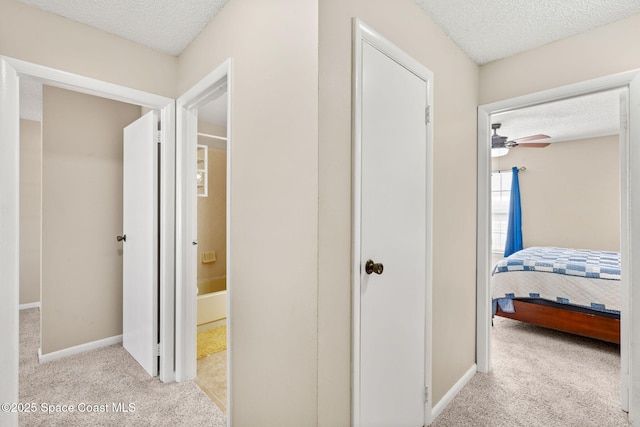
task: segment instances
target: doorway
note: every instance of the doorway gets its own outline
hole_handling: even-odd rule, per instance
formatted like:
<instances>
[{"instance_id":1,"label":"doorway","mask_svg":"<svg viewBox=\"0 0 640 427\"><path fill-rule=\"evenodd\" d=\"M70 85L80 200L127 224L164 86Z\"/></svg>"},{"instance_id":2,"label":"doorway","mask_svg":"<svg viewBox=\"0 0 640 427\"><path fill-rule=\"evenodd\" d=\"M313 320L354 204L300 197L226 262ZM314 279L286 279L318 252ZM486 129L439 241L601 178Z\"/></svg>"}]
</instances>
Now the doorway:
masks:
<instances>
[{"instance_id":1,"label":"doorway","mask_svg":"<svg viewBox=\"0 0 640 427\"><path fill-rule=\"evenodd\" d=\"M522 241L525 251L539 251L547 256L558 248L589 250L595 255L614 254L620 252L620 97L625 89L615 89L491 115L492 127L502 126L496 130L495 146L501 146L499 136L517 142L506 144L506 149L492 148L492 257L499 256L490 265L490 272L502 257L516 251L511 258L523 256L529 252L518 252L517 242ZM556 368L567 376L558 375L557 380L525 390L525 378L537 378L528 371L522 375L523 392L529 393L532 400L574 385L583 372L591 372L600 385L589 393L601 404L589 405L597 413L624 414L620 409L620 347L565 334L549 335L552 331L533 327L526 323L495 316L491 330L493 351L493 374L505 382L509 363L545 372ZM546 301L564 298L575 304L588 307L591 302L604 304L608 310L620 311L620 280L589 279L545 272L509 272L491 274L492 297L497 297L513 291L517 297L538 293ZM534 351L540 351L530 363L515 363L526 352L516 351L517 343L540 341L556 338L552 349L539 343ZM522 239L513 238L507 246L508 218L518 222L516 213L520 213ZM520 200L521 210L513 209L510 216L511 182L516 179L515 198ZM613 290L607 296L593 295L590 287ZM569 369L559 369L563 362L575 368L577 376L572 377ZM526 316L523 309L516 307L514 316ZM598 202L594 204L592 195L597 195ZM512 172L512 167L518 167L517 175ZM577 354L583 356L577 360L571 359ZM582 351L571 351L573 345ZM548 384L544 393L537 393ZM614 329L619 333L619 322Z\"/></svg>"},{"instance_id":2,"label":"doorway","mask_svg":"<svg viewBox=\"0 0 640 427\"><path fill-rule=\"evenodd\" d=\"M231 338L233 324L232 301L233 295L231 237L230 228L231 196L231 160L233 150L230 107L232 98L231 69L231 60L227 60L179 98L177 102L177 126L181 149L177 153L178 217L177 241L176 368L176 380L180 381L200 379L198 353L198 331L211 330L222 327L227 335L222 339L227 353L215 352L211 387L204 385L212 394L208 393L224 412L231 405L227 400L232 388L231 365L233 346ZM203 211L206 204L215 205L210 214ZM213 225L214 230L205 231ZM227 418L231 422L230 413Z\"/></svg>"},{"instance_id":3,"label":"doorway","mask_svg":"<svg viewBox=\"0 0 640 427\"><path fill-rule=\"evenodd\" d=\"M362 22L355 20L354 122L353 255L353 425L409 425L420 426L431 423L431 291L432 129L429 116L432 103L432 73Z\"/></svg>"},{"instance_id":4,"label":"doorway","mask_svg":"<svg viewBox=\"0 0 640 427\"><path fill-rule=\"evenodd\" d=\"M6 57L0 57L0 66L3 75L0 101L2 114L2 124L0 128L3 144L0 169L4 171L2 183L4 191L0 197L1 211L7 213L2 225L3 234L7 236L0 249L0 267L8 273L0 285L3 295L7 296L0 305L0 310L3 314L3 322L6 326L1 336L3 346L1 358L6 361L0 374L5 380L0 385L0 394L4 401L18 401L17 391L18 365L18 298L19 286L17 270L19 259L17 231L20 225L18 214L19 177L17 171L19 144L18 133L19 79L25 77L34 79L51 86L59 87L158 110L164 126L160 133L161 145L161 169L160 184L163 196L160 207L162 217L160 246L161 264L159 273L161 309L160 328L161 341L160 350L160 379L164 382L174 381L173 361L174 343L174 283L173 279L174 265L174 180L174 101L168 98L147 93ZM16 421L12 413L6 416L8 426Z\"/></svg>"},{"instance_id":5,"label":"doorway","mask_svg":"<svg viewBox=\"0 0 640 427\"><path fill-rule=\"evenodd\" d=\"M196 153L197 173L197 255L196 259L197 295L197 384L222 411L226 416L228 403L227 390L227 253L227 226L227 93L223 87L218 97L198 109L198 143Z\"/></svg>"},{"instance_id":6,"label":"doorway","mask_svg":"<svg viewBox=\"0 0 640 427\"><path fill-rule=\"evenodd\" d=\"M489 192L491 187L490 182L490 115L498 113L617 88L629 88L620 103L621 111L620 155L621 159L621 240L620 249L622 261L622 311L629 314L621 317L621 396L622 408L629 411L629 417L631 421L640 411L640 403L633 395L632 390L639 385L632 383L629 375L630 367L640 362L637 351L630 344L632 335L639 332L631 327L638 314L631 310L634 299L633 291L630 285L634 269L629 255L640 243L637 239L632 239L635 224L630 214L633 204L640 192L640 182L631 172L635 169L637 160L630 156L631 147L640 144L640 134L631 119L637 114L640 102L640 79L637 72L628 72L620 74L480 106L478 110L478 214L477 281L477 363L479 372L489 372L491 368L491 298L489 286L490 264L491 213Z\"/></svg>"}]
</instances>

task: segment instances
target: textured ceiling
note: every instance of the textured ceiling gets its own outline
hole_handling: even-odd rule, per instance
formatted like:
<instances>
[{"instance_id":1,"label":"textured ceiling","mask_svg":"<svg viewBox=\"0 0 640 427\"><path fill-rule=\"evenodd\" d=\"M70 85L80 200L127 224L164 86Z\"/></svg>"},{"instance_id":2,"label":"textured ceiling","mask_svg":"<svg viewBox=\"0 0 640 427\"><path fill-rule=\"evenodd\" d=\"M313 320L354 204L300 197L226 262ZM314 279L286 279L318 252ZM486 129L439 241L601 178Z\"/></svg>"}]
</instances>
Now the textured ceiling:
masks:
<instances>
[{"instance_id":1,"label":"textured ceiling","mask_svg":"<svg viewBox=\"0 0 640 427\"><path fill-rule=\"evenodd\" d=\"M497 114L491 115L491 123L501 123L501 128L496 132L500 135L505 136L510 140L538 134L545 134L552 137L539 142L557 142L620 134L620 95L625 89L616 89L534 106Z\"/></svg>"},{"instance_id":2,"label":"textured ceiling","mask_svg":"<svg viewBox=\"0 0 640 427\"><path fill-rule=\"evenodd\" d=\"M162 52L177 56L202 30L217 12L221 10L229 0L67 0L19 0L24 3L119 36Z\"/></svg>"},{"instance_id":3,"label":"textured ceiling","mask_svg":"<svg viewBox=\"0 0 640 427\"><path fill-rule=\"evenodd\" d=\"M573 35L640 13L640 0L438 0L416 0L417 4L448 34L450 38L478 64L482 64L499 59Z\"/></svg>"},{"instance_id":4,"label":"textured ceiling","mask_svg":"<svg viewBox=\"0 0 640 427\"><path fill-rule=\"evenodd\" d=\"M417 4L479 65L502 58L636 14L640 13L640 0L416 0ZM179 55L229 0L18 0L25 3L122 37L171 55ZM595 97L582 97L555 104L547 104L494 116L491 121L504 123L499 133L512 139L538 133L547 133L556 141L618 133L619 119L617 94L601 94L602 100ZM39 109L38 86L25 84L21 88L21 102L25 117L37 118ZM201 118L212 123L226 123L225 110L214 103L208 108L203 108L200 114Z\"/></svg>"},{"instance_id":5,"label":"textured ceiling","mask_svg":"<svg viewBox=\"0 0 640 427\"><path fill-rule=\"evenodd\" d=\"M416 0L417 4L479 65L502 58L636 14L640 13L640 0ZM24 3L88 25L175 56L179 55L229 0L18 0Z\"/></svg>"}]
</instances>

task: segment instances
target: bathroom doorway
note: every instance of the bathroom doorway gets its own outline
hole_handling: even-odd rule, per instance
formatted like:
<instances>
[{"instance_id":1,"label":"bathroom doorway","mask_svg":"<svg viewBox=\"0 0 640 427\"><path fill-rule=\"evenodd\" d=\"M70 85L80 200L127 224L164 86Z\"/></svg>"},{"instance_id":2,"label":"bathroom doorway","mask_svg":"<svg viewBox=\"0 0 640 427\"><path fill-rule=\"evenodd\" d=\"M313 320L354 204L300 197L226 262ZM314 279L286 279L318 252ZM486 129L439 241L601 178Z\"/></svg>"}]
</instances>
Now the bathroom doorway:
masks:
<instances>
[{"instance_id":1,"label":"bathroom doorway","mask_svg":"<svg viewBox=\"0 0 640 427\"><path fill-rule=\"evenodd\" d=\"M197 342L196 346L197 372L196 382L226 416L227 408L227 336L226 332L227 302L226 270L227 262L226 244L227 238L227 95L226 88L222 86L217 97L198 109L198 126L196 154L197 200L197 255L196 259L197 283Z\"/></svg>"},{"instance_id":2,"label":"bathroom doorway","mask_svg":"<svg viewBox=\"0 0 640 427\"><path fill-rule=\"evenodd\" d=\"M228 59L179 97L176 104L178 145L176 170L177 210L176 248L177 252L176 280L176 382L195 380L216 405L226 414L231 404L228 400L232 390L231 365L233 350L232 330L233 324L232 304L233 299L232 261L230 224L231 212L231 162L233 149L231 119L232 90L231 69L232 61ZM198 355L198 332L211 331L219 345ZM230 415L226 420L231 424Z\"/></svg>"}]
</instances>

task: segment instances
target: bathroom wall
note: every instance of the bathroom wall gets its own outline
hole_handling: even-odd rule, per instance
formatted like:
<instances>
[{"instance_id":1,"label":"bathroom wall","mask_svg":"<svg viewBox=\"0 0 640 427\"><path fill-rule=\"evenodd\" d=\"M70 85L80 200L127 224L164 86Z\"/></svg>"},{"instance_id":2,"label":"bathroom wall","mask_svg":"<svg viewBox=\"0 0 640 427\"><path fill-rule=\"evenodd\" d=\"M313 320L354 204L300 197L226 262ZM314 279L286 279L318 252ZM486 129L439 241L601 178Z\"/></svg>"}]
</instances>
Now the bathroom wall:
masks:
<instances>
[{"instance_id":1,"label":"bathroom wall","mask_svg":"<svg viewBox=\"0 0 640 427\"><path fill-rule=\"evenodd\" d=\"M20 289L19 304L35 303L40 301L40 292L41 208L42 148L41 123L36 121L28 120L20 120L20 269Z\"/></svg>"},{"instance_id":2,"label":"bathroom wall","mask_svg":"<svg viewBox=\"0 0 640 427\"><path fill-rule=\"evenodd\" d=\"M226 196L227 154L226 149L220 149L222 141L200 136L197 144L208 145L208 197L198 197L197 207L198 213L198 265L197 272L198 282L212 278L226 275ZM205 124L199 124L199 130L204 133L220 136L226 136L226 129ZM203 263L203 253L215 251L216 261L211 263Z\"/></svg>"},{"instance_id":3,"label":"bathroom wall","mask_svg":"<svg viewBox=\"0 0 640 427\"><path fill-rule=\"evenodd\" d=\"M123 128L141 116L141 107L47 86L43 87L42 258L41 348L42 355L74 346L122 334L122 243L116 241L116 236L122 233L122 178Z\"/></svg>"}]
</instances>

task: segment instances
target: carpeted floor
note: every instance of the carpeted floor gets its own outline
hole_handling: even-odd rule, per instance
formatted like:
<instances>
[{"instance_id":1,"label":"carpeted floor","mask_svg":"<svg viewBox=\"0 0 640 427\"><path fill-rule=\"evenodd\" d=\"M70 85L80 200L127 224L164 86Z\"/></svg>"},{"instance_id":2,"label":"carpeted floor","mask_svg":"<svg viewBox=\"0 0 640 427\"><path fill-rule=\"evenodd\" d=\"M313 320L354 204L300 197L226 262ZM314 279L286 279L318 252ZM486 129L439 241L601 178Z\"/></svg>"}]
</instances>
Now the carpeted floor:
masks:
<instances>
[{"instance_id":1,"label":"carpeted floor","mask_svg":"<svg viewBox=\"0 0 640 427\"><path fill-rule=\"evenodd\" d=\"M224 350L226 349L226 325L222 325L214 328L198 332L197 335L197 359L199 359Z\"/></svg>"},{"instance_id":2,"label":"carpeted floor","mask_svg":"<svg viewBox=\"0 0 640 427\"><path fill-rule=\"evenodd\" d=\"M21 403L34 403L36 411L31 413L19 413L19 426L172 426L204 426L219 427L226 426L226 417L193 381L168 384L161 383L157 378L151 378L119 344L110 346L39 365L37 354L39 343L39 309L30 309L20 311L20 352L19 399ZM74 413L62 412L64 405L73 405Z\"/></svg>"},{"instance_id":3,"label":"carpeted floor","mask_svg":"<svg viewBox=\"0 0 640 427\"><path fill-rule=\"evenodd\" d=\"M453 401L431 425L435 427L450 426L581 426L628 426L627 414L620 409L620 367L619 346L537 327L508 319L496 317L492 331L493 371L488 374L476 374Z\"/></svg>"},{"instance_id":4,"label":"carpeted floor","mask_svg":"<svg viewBox=\"0 0 640 427\"><path fill-rule=\"evenodd\" d=\"M620 408L620 363L618 346L549 330L497 317L493 329L493 371L488 374L476 374L431 426L451 426L628 426L627 415ZM19 414L19 426L226 426L226 418L194 382L163 384L158 379L150 378L119 344L43 364L38 364L39 322L38 308L20 312L20 403L36 403L36 412ZM56 412L63 409L61 405L74 405L74 413ZM87 408L100 410L104 408L106 412L88 412ZM128 412L116 412L117 407L126 408Z\"/></svg>"}]
</instances>

